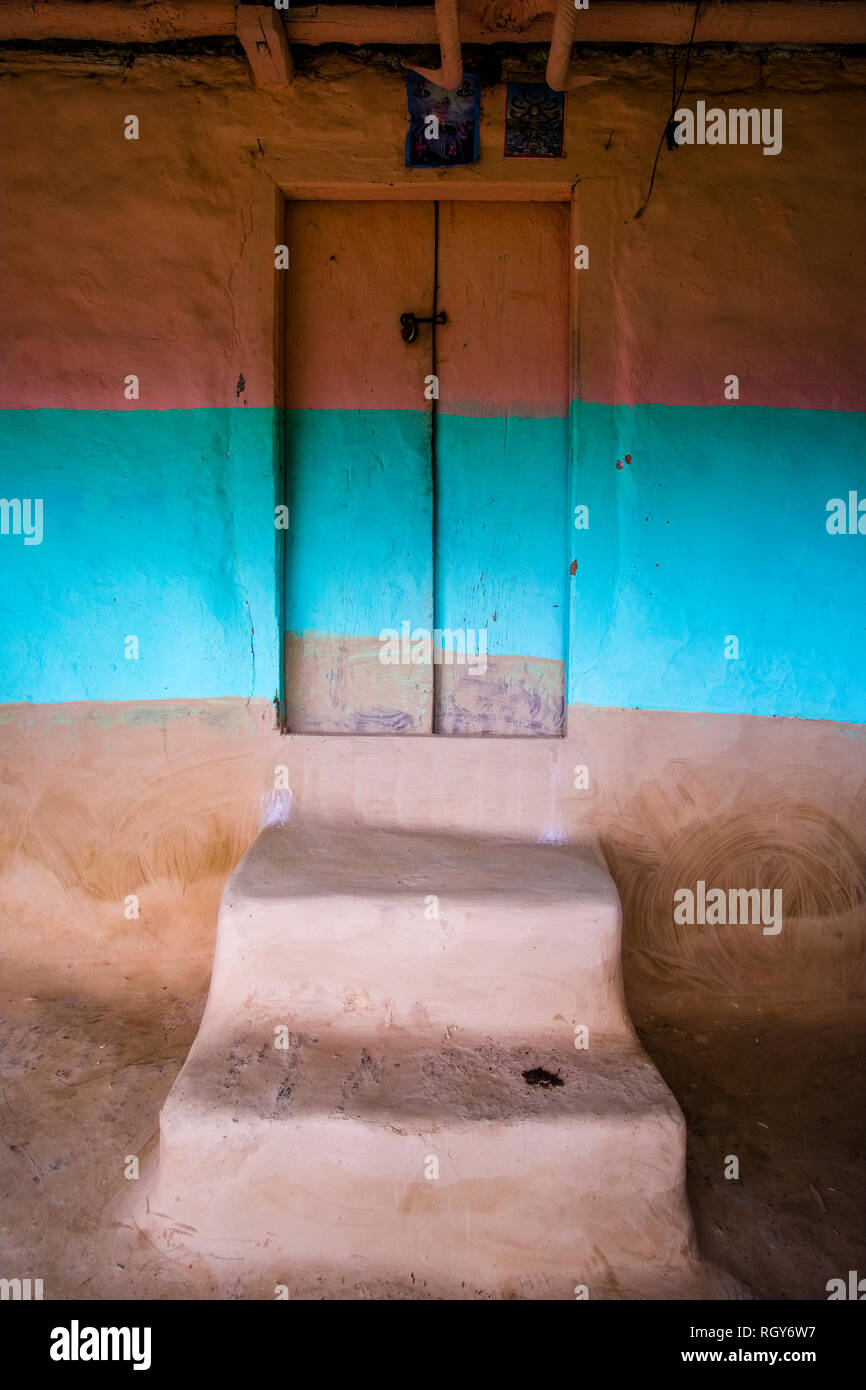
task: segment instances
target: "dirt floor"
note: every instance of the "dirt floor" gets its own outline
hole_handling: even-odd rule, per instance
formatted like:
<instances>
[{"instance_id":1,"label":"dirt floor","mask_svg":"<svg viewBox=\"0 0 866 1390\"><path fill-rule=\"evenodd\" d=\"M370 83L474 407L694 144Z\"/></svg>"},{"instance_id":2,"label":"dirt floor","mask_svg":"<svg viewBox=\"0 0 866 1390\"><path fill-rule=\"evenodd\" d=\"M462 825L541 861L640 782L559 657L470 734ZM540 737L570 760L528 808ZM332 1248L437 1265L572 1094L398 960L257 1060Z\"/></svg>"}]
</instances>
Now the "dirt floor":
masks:
<instances>
[{"instance_id":1,"label":"dirt floor","mask_svg":"<svg viewBox=\"0 0 866 1390\"><path fill-rule=\"evenodd\" d=\"M123 1169L132 1154L145 1166L155 1151L158 1111L195 1035L208 987L219 882L197 884L185 908L184 952L167 952L162 942L127 933L109 949L92 944L51 964L6 957L0 1026L3 1070L0 1098L0 1190L3 1214L0 1271L6 1277L43 1278L45 1299L206 1297L213 1291L203 1270L168 1264L131 1222L117 1218L127 1187ZM758 1299L824 1299L827 1279L866 1269L866 1242L862 1224L866 1027L862 1005L810 1005L776 1014L767 1006L672 992L645 1008L639 979L629 979L632 1012L642 1040L683 1107L689 1130L689 1184L702 1251L719 1269L738 1278ZM728 1155L739 1158L739 1181L724 1178Z\"/></svg>"},{"instance_id":2,"label":"dirt floor","mask_svg":"<svg viewBox=\"0 0 866 1390\"><path fill-rule=\"evenodd\" d=\"M864 1152L866 1135L866 1014L862 1002L803 1004L785 1011L753 1001L711 1000L697 994L657 1002L652 1012L631 1001L632 1015L642 1041L678 1100L687 1119L689 1192L703 1255L743 1282L757 1299L826 1300L826 1281L866 1267ZM724 1177L728 1155L739 1158L739 1180Z\"/></svg>"},{"instance_id":3,"label":"dirt floor","mask_svg":"<svg viewBox=\"0 0 866 1390\"><path fill-rule=\"evenodd\" d=\"M57 920L57 959L51 963L24 952L21 936L6 939L0 1029L2 1092L0 1096L0 1269L5 1277L43 1278L45 1299L207 1297L202 1281L167 1263L132 1225L117 1222L127 1194L126 1161L133 1154L143 1167L156 1151L158 1112L195 1037L207 993L222 878L197 882L183 896L183 911L177 911L177 887L164 884L162 922L175 925L183 950L166 948L171 935L131 921L98 944L90 921L93 912L83 894L79 905L86 928L76 950L69 910Z\"/></svg>"}]
</instances>

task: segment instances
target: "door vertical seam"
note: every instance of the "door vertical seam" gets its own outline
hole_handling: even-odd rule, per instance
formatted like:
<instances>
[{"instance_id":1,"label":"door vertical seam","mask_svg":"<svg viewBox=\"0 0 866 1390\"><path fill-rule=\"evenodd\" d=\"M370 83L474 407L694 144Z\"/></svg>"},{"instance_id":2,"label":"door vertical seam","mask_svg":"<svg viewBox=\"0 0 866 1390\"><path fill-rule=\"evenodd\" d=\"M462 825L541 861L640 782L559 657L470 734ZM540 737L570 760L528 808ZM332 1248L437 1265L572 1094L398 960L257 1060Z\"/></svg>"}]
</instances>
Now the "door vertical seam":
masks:
<instances>
[{"instance_id":1,"label":"door vertical seam","mask_svg":"<svg viewBox=\"0 0 866 1390\"><path fill-rule=\"evenodd\" d=\"M434 635L437 624L437 567L436 563L438 527L437 425L438 395L437 329L436 316L438 312L439 232L439 201L434 199L433 254L433 290L431 348L431 371L434 378L431 405L431 427L430 431L431 449L431 565L432 600L431 606ZM431 676L431 712L430 731L432 736L436 734L437 712L440 693L440 678L435 660L433 658Z\"/></svg>"}]
</instances>

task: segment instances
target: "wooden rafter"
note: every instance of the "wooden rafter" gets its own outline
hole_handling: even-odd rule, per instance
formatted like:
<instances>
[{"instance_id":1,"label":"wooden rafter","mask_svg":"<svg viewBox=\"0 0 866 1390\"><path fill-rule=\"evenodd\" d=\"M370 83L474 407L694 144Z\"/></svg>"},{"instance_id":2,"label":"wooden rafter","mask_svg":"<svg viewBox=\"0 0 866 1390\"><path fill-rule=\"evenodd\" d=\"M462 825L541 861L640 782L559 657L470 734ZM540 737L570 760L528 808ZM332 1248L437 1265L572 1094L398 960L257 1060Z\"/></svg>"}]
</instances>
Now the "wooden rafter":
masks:
<instances>
[{"instance_id":1,"label":"wooden rafter","mask_svg":"<svg viewBox=\"0 0 866 1390\"><path fill-rule=\"evenodd\" d=\"M257 87L273 89L286 89L294 79L295 69L281 12L276 12L272 4L238 5L236 16L236 32L247 56L254 83Z\"/></svg>"}]
</instances>

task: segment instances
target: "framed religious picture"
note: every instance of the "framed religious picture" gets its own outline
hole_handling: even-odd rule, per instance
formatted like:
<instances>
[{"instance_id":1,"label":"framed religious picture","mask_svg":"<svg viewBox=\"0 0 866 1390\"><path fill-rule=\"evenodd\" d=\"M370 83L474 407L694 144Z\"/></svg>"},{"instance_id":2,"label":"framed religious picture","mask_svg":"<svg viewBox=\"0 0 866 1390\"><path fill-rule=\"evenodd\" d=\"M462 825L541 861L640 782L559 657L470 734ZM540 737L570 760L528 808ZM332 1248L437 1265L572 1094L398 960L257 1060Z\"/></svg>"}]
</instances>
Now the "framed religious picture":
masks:
<instances>
[{"instance_id":1,"label":"framed religious picture","mask_svg":"<svg viewBox=\"0 0 866 1390\"><path fill-rule=\"evenodd\" d=\"M551 90L544 81L520 80L507 83L505 134L505 156L510 157L537 158L560 158L563 154L565 94Z\"/></svg>"},{"instance_id":2,"label":"framed religious picture","mask_svg":"<svg viewBox=\"0 0 866 1390\"><path fill-rule=\"evenodd\" d=\"M406 165L411 168L435 168L477 163L479 156L480 99L481 95L480 80L474 75L464 74L461 84L456 90L450 91L439 87L417 73L409 72L407 76L407 93L410 124L406 144Z\"/></svg>"}]
</instances>

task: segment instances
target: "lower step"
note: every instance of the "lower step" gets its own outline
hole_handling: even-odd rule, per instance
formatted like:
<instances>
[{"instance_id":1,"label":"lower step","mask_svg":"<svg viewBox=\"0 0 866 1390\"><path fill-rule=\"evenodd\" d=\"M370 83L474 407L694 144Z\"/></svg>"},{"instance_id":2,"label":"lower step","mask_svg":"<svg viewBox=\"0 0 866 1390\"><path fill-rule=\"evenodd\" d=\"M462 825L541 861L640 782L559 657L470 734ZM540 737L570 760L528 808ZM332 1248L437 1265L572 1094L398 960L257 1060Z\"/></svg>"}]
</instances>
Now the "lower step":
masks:
<instances>
[{"instance_id":1,"label":"lower step","mask_svg":"<svg viewBox=\"0 0 866 1390\"><path fill-rule=\"evenodd\" d=\"M162 1112L158 1182L149 1202L148 1235L166 1252L187 1250L242 1279L265 1269L291 1290L326 1283L372 1282L412 1297L416 1283L441 1292L469 1287L502 1297L540 1289L542 1297L575 1298L575 1288L594 1292L658 1285L687 1268L695 1254L684 1183L685 1132L680 1110L648 1059L629 1038L599 1039L585 1052L526 1041L503 1048L485 1039L428 1047L403 1035L349 1041L338 1034L290 1036L288 1051L279 1049L246 1026L210 1039L202 1032Z\"/></svg>"}]
</instances>

